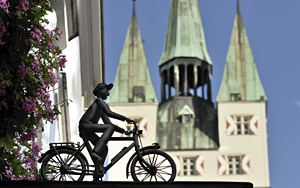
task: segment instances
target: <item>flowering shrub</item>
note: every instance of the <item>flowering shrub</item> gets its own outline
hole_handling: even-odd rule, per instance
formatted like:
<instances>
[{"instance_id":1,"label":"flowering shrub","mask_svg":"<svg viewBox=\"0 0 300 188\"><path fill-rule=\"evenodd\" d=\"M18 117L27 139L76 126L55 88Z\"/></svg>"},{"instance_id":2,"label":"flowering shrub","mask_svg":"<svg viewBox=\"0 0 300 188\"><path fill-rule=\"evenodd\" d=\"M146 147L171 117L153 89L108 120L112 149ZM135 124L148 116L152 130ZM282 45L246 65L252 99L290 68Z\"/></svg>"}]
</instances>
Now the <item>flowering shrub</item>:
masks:
<instances>
[{"instance_id":1,"label":"flowering shrub","mask_svg":"<svg viewBox=\"0 0 300 188\"><path fill-rule=\"evenodd\" d=\"M65 68L66 59L59 48L53 44L53 41L58 39L62 33L58 27L51 31L44 25L49 22L44 18L46 11L52 11L48 0L0 0L0 148L3 150L0 162L5 163L6 175L12 179L25 179L32 180L37 178L36 162L41 148L35 143L36 131L41 119L52 122L59 113L57 106L52 104L49 93L47 91L57 83L56 72Z\"/></svg>"}]
</instances>

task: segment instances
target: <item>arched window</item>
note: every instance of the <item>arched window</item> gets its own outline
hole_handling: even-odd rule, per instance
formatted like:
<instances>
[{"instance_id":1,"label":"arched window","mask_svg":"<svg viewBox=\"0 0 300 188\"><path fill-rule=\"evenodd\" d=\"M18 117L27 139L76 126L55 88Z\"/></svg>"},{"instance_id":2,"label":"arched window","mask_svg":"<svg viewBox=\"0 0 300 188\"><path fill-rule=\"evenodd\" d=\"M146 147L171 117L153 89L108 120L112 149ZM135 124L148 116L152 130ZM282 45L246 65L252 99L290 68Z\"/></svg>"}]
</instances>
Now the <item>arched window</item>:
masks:
<instances>
[{"instance_id":1,"label":"arched window","mask_svg":"<svg viewBox=\"0 0 300 188\"><path fill-rule=\"evenodd\" d=\"M179 65L179 95L183 96L184 94L184 90L185 74L185 66L183 65Z\"/></svg>"},{"instance_id":2,"label":"arched window","mask_svg":"<svg viewBox=\"0 0 300 188\"><path fill-rule=\"evenodd\" d=\"M191 64L187 66L187 75L188 75L187 77L188 81L187 79L188 83L188 91L187 95L191 95L190 96L194 95L194 89L195 79L194 74L195 76L194 71L194 65Z\"/></svg>"}]
</instances>

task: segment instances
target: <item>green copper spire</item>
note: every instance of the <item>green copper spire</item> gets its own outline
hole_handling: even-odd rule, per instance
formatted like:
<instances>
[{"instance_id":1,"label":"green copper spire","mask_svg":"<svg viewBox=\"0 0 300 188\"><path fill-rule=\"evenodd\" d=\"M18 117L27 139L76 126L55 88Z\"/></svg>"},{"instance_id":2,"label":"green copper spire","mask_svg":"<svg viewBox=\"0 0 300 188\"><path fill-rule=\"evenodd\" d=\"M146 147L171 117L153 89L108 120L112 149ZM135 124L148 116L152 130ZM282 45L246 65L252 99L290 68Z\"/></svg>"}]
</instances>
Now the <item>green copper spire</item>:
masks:
<instances>
[{"instance_id":1,"label":"green copper spire","mask_svg":"<svg viewBox=\"0 0 300 188\"><path fill-rule=\"evenodd\" d=\"M125 41L120 59L118 68L114 83L114 86L112 90L109 98L108 103L117 103L140 102L144 102L149 103L158 102L152 83L146 59L140 32L135 11L135 2L134 0L133 8L133 12L129 28L128 29Z\"/></svg>"},{"instance_id":2,"label":"green copper spire","mask_svg":"<svg viewBox=\"0 0 300 188\"><path fill-rule=\"evenodd\" d=\"M198 0L172 0L171 5L168 25L165 44L164 50L160 60L159 65L161 65L170 60L176 57L194 57L207 62L207 63L212 64L212 62L206 48L205 38L198 4Z\"/></svg>"},{"instance_id":3,"label":"green copper spire","mask_svg":"<svg viewBox=\"0 0 300 188\"><path fill-rule=\"evenodd\" d=\"M239 1L238 3L237 14L236 14L230 43L226 60L226 63L220 88L217 98L217 102L224 101L246 101L267 100L267 98L260 80L254 59L250 45L243 22L239 7Z\"/></svg>"}]
</instances>

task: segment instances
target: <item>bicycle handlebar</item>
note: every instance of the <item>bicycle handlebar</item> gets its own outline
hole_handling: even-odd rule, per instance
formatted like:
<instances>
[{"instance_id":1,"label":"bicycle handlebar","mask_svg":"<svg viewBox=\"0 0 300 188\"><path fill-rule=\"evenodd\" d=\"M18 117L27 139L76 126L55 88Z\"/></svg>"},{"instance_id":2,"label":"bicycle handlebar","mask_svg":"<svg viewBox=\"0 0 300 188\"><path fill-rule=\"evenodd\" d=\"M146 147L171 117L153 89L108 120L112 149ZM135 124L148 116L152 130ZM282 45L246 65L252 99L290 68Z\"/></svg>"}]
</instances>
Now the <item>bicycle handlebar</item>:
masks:
<instances>
[{"instance_id":1,"label":"bicycle handlebar","mask_svg":"<svg viewBox=\"0 0 300 188\"><path fill-rule=\"evenodd\" d=\"M129 124L134 124L134 129L132 130L127 131L123 132L126 134L124 135L129 135L134 134L137 130L138 132L138 128L135 121L131 119L127 118L126 117L126 122Z\"/></svg>"},{"instance_id":2,"label":"bicycle handlebar","mask_svg":"<svg viewBox=\"0 0 300 188\"><path fill-rule=\"evenodd\" d=\"M137 126L135 121L130 119L126 119L127 123L130 124L134 124L134 125L137 130Z\"/></svg>"}]
</instances>

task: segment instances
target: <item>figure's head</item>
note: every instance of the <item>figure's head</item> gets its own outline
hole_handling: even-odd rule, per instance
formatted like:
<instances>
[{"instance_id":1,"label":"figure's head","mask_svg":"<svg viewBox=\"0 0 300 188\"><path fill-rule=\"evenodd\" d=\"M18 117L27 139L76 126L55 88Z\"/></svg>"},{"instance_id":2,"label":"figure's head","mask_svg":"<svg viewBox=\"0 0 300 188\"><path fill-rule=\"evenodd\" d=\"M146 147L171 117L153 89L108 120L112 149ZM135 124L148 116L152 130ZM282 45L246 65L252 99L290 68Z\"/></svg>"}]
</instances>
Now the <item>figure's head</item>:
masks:
<instances>
[{"instance_id":1,"label":"figure's head","mask_svg":"<svg viewBox=\"0 0 300 188\"><path fill-rule=\"evenodd\" d=\"M113 84L110 84L108 85L104 83L99 83L95 88L93 92L94 95L103 99L105 99L109 96L109 92L108 92L111 88L112 90Z\"/></svg>"}]
</instances>

